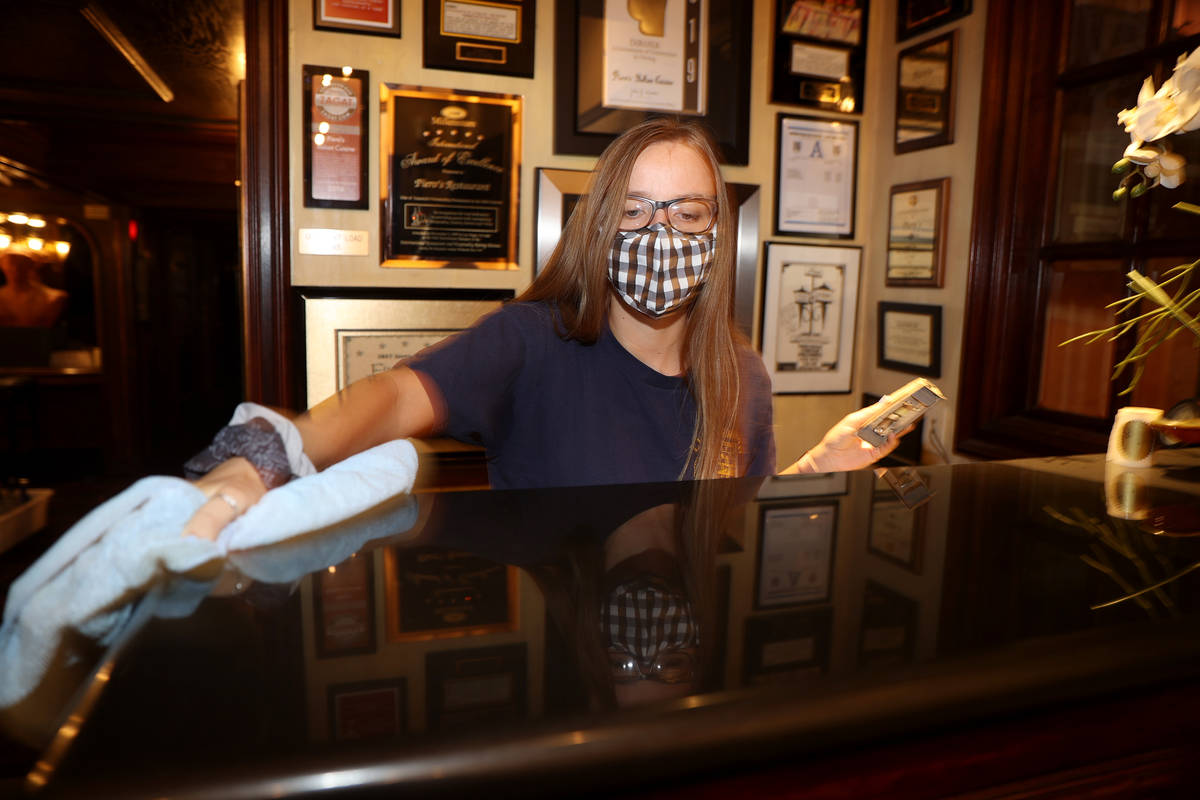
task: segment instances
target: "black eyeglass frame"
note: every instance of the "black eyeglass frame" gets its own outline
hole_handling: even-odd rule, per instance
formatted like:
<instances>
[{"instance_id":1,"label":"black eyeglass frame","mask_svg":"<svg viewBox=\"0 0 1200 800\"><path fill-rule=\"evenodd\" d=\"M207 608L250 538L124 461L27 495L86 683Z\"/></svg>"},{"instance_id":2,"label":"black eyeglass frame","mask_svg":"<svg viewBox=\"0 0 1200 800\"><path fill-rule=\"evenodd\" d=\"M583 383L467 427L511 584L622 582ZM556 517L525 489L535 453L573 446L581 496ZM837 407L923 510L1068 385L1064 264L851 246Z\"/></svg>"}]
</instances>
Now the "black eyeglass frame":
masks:
<instances>
[{"instance_id":1,"label":"black eyeglass frame","mask_svg":"<svg viewBox=\"0 0 1200 800\"><path fill-rule=\"evenodd\" d=\"M649 222L653 219L659 209L665 209L667 214L667 224L676 231L689 235L703 234L712 230L716 223L719 209L717 202L711 198L696 196L684 196L669 200L657 201L637 194L627 194L625 199L631 199L647 203L650 207ZM708 226L701 231L682 231L670 222L671 214L670 206L684 201L701 203L710 209L712 217ZM624 229L618 226L620 230L639 230L649 226L650 222L636 228Z\"/></svg>"}]
</instances>

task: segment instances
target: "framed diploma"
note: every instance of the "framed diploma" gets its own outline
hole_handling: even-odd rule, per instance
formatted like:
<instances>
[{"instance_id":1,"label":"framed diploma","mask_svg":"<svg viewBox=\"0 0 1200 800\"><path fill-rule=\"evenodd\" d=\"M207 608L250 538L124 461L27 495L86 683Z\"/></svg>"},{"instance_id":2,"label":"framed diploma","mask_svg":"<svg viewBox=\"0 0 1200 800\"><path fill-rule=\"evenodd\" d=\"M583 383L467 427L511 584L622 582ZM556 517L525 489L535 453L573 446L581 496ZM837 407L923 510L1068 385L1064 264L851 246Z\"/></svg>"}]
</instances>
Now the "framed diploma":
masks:
<instances>
[{"instance_id":1,"label":"framed diploma","mask_svg":"<svg viewBox=\"0 0 1200 800\"><path fill-rule=\"evenodd\" d=\"M425 67L533 78L536 0L424 0L424 29L423 54Z\"/></svg>"},{"instance_id":2,"label":"framed diploma","mask_svg":"<svg viewBox=\"0 0 1200 800\"><path fill-rule=\"evenodd\" d=\"M746 619L744 632L743 685L785 684L800 685L818 679L828 671L830 658L832 633L832 609L826 606L783 613L752 616Z\"/></svg>"},{"instance_id":3,"label":"framed diploma","mask_svg":"<svg viewBox=\"0 0 1200 800\"><path fill-rule=\"evenodd\" d=\"M897 21L897 41L903 41L939 27L969 14L972 9L972 0L898 0Z\"/></svg>"},{"instance_id":4,"label":"framed diploma","mask_svg":"<svg viewBox=\"0 0 1200 800\"><path fill-rule=\"evenodd\" d=\"M597 156L618 134L653 115L684 115L704 120L720 144L726 164L748 164L751 15L738 0L556 0L555 105L555 152Z\"/></svg>"},{"instance_id":5,"label":"framed diploma","mask_svg":"<svg viewBox=\"0 0 1200 800\"><path fill-rule=\"evenodd\" d=\"M517 269L517 220L520 153L521 97L480 92L465 94L452 90L385 84L381 88L381 121L382 155L381 162L383 267L434 268Z\"/></svg>"},{"instance_id":6,"label":"framed diploma","mask_svg":"<svg viewBox=\"0 0 1200 800\"><path fill-rule=\"evenodd\" d=\"M313 21L314 29L400 37L401 33L400 14L400 0L314 0Z\"/></svg>"},{"instance_id":7,"label":"framed diploma","mask_svg":"<svg viewBox=\"0 0 1200 800\"><path fill-rule=\"evenodd\" d=\"M775 233L779 235L808 235L829 238L853 238L854 228L858 122L846 120L833 120L779 113L777 120L777 149Z\"/></svg>"},{"instance_id":8,"label":"framed diploma","mask_svg":"<svg viewBox=\"0 0 1200 800\"><path fill-rule=\"evenodd\" d=\"M305 65L302 69L304 86L304 206L311 207L369 209L368 186L368 127L364 114L369 102L369 72L362 70Z\"/></svg>"},{"instance_id":9,"label":"framed diploma","mask_svg":"<svg viewBox=\"0 0 1200 800\"><path fill-rule=\"evenodd\" d=\"M926 505L911 508L897 499L889 492L877 493L872 503L868 542L868 551L877 556L898 565L915 574L921 574L923 557Z\"/></svg>"},{"instance_id":10,"label":"framed diploma","mask_svg":"<svg viewBox=\"0 0 1200 800\"><path fill-rule=\"evenodd\" d=\"M873 667L896 667L910 662L914 659L919 607L915 601L881 584L868 580L865 586L862 608L862 620L859 639L858 666L862 668Z\"/></svg>"},{"instance_id":11,"label":"framed diploma","mask_svg":"<svg viewBox=\"0 0 1200 800\"><path fill-rule=\"evenodd\" d=\"M823 0L774 0L774 43L772 67L771 102L818 107L826 110L850 113L860 109L863 91L868 12L868 0L842 0L834 4Z\"/></svg>"},{"instance_id":12,"label":"framed diploma","mask_svg":"<svg viewBox=\"0 0 1200 800\"><path fill-rule=\"evenodd\" d=\"M766 274L762 316L761 349L775 393L840 393L850 391L853 368L854 337L861 248L854 247L807 246L768 242L766 246Z\"/></svg>"},{"instance_id":13,"label":"framed diploma","mask_svg":"<svg viewBox=\"0 0 1200 800\"><path fill-rule=\"evenodd\" d=\"M831 598L834 543L837 524L837 505L788 504L761 506L759 524L759 556L756 580L755 609L764 609L826 602Z\"/></svg>"},{"instance_id":14,"label":"framed diploma","mask_svg":"<svg viewBox=\"0 0 1200 800\"><path fill-rule=\"evenodd\" d=\"M955 30L934 39L922 42L900 52L898 58L894 147L896 153L903 153L952 143L954 114Z\"/></svg>"},{"instance_id":15,"label":"framed diploma","mask_svg":"<svg viewBox=\"0 0 1200 800\"><path fill-rule=\"evenodd\" d=\"M479 726L500 723L525 717L527 713L527 662L526 643L521 642L472 649L434 652L425 655L427 729L433 731L478 730Z\"/></svg>"},{"instance_id":16,"label":"framed diploma","mask_svg":"<svg viewBox=\"0 0 1200 800\"><path fill-rule=\"evenodd\" d=\"M943 285L945 238L948 208L949 177L934 180L893 186L890 193L889 227L886 272L886 286L924 286L939 287Z\"/></svg>"},{"instance_id":17,"label":"framed diploma","mask_svg":"<svg viewBox=\"0 0 1200 800\"><path fill-rule=\"evenodd\" d=\"M941 306L900 303L881 301L878 305L878 365L884 368L931 377L941 377L941 342L942 310Z\"/></svg>"}]
</instances>

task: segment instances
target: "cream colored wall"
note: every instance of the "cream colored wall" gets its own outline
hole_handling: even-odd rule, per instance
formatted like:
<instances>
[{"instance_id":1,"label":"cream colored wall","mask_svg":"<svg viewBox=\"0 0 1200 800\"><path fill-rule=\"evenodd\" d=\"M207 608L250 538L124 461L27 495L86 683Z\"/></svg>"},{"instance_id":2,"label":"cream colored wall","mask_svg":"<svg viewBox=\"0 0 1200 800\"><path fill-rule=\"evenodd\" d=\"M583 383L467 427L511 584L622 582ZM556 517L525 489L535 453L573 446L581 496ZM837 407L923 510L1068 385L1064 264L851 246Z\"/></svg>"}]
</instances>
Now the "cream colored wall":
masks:
<instances>
[{"instance_id":1,"label":"cream colored wall","mask_svg":"<svg viewBox=\"0 0 1200 800\"><path fill-rule=\"evenodd\" d=\"M421 65L422 3L402 2L402 39L313 30L311 0L291 0L290 74L293 283L298 285L415 287L476 286L522 289L532 277L535 167L590 169L594 158L553 154L554 2L538 2L534 79L424 69ZM370 176L371 208L364 211L304 209L301 150L302 88L299 77L303 64L346 65L370 71L373 103L378 101L378 83L385 82L518 94L524 98L518 272L390 269L379 268L379 114L369 114L372 155ZM876 368L874 308L880 299L943 305L943 376L936 381L953 399L937 407L925 432L936 432L943 442L951 442L964 302L986 1L977 0L973 14L951 26L959 28L955 138L952 145L896 156L892 146L897 51L919 40L895 43L895 3L878 1L871 4L864 102L861 116L855 238L847 243L863 246L853 390L845 395L782 395L775 398L776 433L780 467L796 459L843 415L857 407L862 392L884 393L904 383L910 376ZM951 178L946 281L942 289L885 289L883 278L889 186L947 176ZM794 106L773 105L768 102L773 0L754 0L749 165L726 168L727 180L760 184L762 240L772 237L776 113L785 112L844 118ZM370 238L369 256L336 258L301 255L296 251L297 229L304 227L368 230ZM777 237L791 242L818 243L810 237Z\"/></svg>"}]
</instances>

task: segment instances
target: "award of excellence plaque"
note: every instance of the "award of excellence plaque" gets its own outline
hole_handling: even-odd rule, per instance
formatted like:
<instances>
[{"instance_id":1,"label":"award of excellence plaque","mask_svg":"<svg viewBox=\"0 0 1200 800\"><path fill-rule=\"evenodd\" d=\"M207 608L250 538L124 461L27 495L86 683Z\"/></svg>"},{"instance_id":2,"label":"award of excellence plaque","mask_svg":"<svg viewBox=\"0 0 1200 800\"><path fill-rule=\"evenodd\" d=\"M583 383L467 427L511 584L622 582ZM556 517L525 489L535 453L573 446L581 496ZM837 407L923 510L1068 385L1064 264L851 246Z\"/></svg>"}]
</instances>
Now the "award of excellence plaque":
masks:
<instances>
[{"instance_id":1,"label":"award of excellence plaque","mask_svg":"<svg viewBox=\"0 0 1200 800\"><path fill-rule=\"evenodd\" d=\"M303 69L305 98L305 125L304 162L305 206L312 207L365 209L369 207L367 173L368 136L364 113L369 75L367 71L305 65Z\"/></svg>"},{"instance_id":2,"label":"award of excellence plaque","mask_svg":"<svg viewBox=\"0 0 1200 800\"><path fill-rule=\"evenodd\" d=\"M383 234L385 267L519 269L516 260L521 101L518 96L483 93L461 94L451 90L385 84L381 90L383 114Z\"/></svg>"}]
</instances>

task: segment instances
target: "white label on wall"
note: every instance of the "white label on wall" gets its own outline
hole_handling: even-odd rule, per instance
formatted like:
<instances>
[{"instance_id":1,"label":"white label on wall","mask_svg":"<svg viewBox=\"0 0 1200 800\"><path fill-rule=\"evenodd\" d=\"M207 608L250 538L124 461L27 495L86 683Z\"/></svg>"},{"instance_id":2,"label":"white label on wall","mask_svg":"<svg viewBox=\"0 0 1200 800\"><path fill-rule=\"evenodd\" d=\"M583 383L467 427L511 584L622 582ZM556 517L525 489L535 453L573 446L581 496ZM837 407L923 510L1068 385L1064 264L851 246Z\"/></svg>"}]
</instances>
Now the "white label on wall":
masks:
<instances>
[{"instance_id":1,"label":"white label on wall","mask_svg":"<svg viewBox=\"0 0 1200 800\"><path fill-rule=\"evenodd\" d=\"M365 256L369 254L369 231L330 229L320 229L300 228L299 233L299 253L311 255L338 255Z\"/></svg>"}]
</instances>

